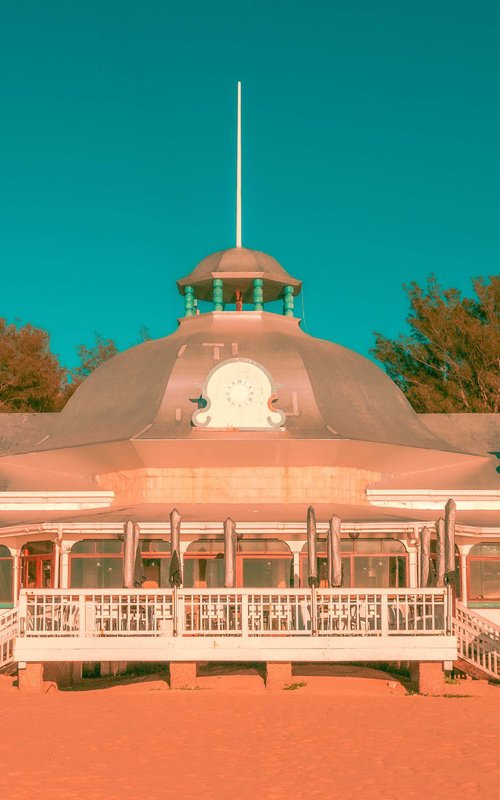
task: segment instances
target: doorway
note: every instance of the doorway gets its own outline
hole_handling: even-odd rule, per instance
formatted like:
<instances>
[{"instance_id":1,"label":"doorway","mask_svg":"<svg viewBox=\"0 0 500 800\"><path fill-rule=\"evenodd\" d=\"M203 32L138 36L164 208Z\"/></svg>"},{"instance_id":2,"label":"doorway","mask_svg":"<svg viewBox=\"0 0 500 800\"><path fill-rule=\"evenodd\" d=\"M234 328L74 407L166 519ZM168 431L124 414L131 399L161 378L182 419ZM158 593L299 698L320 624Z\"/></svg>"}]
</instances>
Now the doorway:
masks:
<instances>
[{"instance_id":1,"label":"doorway","mask_svg":"<svg viewBox=\"0 0 500 800\"><path fill-rule=\"evenodd\" d=\"M28 589L53 588L54 560L54 544L50 541L41 541L39 542L29 542L22 548L21 555L20 583L22 588Z\"/></svg>"}]
</instances>

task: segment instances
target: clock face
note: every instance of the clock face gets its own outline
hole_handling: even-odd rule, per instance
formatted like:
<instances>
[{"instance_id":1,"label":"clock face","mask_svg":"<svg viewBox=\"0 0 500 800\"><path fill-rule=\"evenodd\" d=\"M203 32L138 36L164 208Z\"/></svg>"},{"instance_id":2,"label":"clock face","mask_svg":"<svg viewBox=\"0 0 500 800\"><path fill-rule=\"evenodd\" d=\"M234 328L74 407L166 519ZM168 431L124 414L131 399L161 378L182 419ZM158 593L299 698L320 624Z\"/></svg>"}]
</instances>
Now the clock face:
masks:
<instances>
[{"instance_id":1,"label":"clock face","mask_svg":"<svg viewBox=\"0 0 500 800\"><path fill-rule=\"evenodd\" d=\"M205 407L196 411L193 415L192 421L195 426L222 429L260 430L273 429L283 426L285 418L283 412L276 410L272 404L274 397L274 391L271 377L264 367L248 359L228 359L212 370L206 380L202 395L206 403Z\"/></svg>"},{"instance_id":2,"label":"clock face","mask_svg":"<svg viewBox=\"0 0 500 800\"><path fill-rule=\"evenodd\" d=\"M240 408L247 405L253 401L254 395L254 390L252 385L245 376L233 379L227 386L226 396L230 404L236 407Z\"/></svg>"}]
</instances>

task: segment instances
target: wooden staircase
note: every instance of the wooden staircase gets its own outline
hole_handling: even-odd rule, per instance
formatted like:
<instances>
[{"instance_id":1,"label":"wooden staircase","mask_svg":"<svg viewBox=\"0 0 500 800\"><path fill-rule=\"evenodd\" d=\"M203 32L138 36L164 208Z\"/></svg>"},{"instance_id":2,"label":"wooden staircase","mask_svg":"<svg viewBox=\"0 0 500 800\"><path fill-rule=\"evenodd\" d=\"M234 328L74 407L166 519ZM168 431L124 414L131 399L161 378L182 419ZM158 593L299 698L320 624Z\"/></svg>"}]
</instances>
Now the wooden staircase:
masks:
<instances>
[{"instance_id":1,"label":"wooden staircase","mask_svg":"<svg viewBox=\"0 0 500 800\"><path fill-rule=\"evenodd\" d=\"M455 608L455 615L453 619L453 632L457 636L458 652L458 658L456 664L457 669L476 678L500 680L500 627L494 623L458 602Z\"/></svg>"}]
</instances>

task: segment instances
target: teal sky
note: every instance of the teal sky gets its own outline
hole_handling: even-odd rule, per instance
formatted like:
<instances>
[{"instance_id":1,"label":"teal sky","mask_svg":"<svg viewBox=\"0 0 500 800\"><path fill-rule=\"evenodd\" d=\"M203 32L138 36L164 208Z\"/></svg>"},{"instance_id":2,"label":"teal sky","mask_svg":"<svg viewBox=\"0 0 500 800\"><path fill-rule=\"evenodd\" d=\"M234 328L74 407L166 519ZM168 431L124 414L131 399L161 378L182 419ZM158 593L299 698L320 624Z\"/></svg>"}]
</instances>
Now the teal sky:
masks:
<instances>
[{"instance_id":1,"label":"teal sky","mask_svg":"<svg viewBox=\"0 0 500 800\"><path fill-rule=\"evenodd\" d=\"M469 291L471 276L498 274L500 257L499 193L500 183L500 2L373 0L314 2L263 0L169 2L114 0L11 0L0 7L0 210L1 316L33 323L50 331L54 351L69 365L75 363L75 345L92 342L94 331L116 339L121 348L134 344L142 324L156 337L172 332L183 305L174 283L208 253L234 244L235 82L242 79L244 96L243 244L272 253L293 276L303 278L306 330L367 354L376 329L392 336L403 330L407 307L401 283L436 273L440 281Z\"/></svg>"}]
</instances>

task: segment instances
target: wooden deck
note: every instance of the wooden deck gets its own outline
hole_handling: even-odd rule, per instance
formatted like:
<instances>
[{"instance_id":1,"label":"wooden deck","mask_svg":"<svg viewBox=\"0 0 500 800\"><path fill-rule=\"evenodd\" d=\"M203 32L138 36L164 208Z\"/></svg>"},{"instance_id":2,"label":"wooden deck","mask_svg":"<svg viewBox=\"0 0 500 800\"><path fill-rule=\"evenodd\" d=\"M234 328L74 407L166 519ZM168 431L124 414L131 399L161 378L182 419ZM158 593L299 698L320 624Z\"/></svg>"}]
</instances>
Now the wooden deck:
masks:
<instances>
[{"instance_id":1,"label":"wooden deck","mask_svg":"<svg viewBox=\"0 0 500 800\"><path fill-rule=\"evenodd\" d=\"M181 589L174 593L170 590L26 590L20 593L19 630L15 643L15 658L20 662L60 661L370 661L405 660L454 661L457 655L457 642L452 633L449 598L446 589L320 589L215 589L211 590Z\"/></svg>"}]
</instances>

